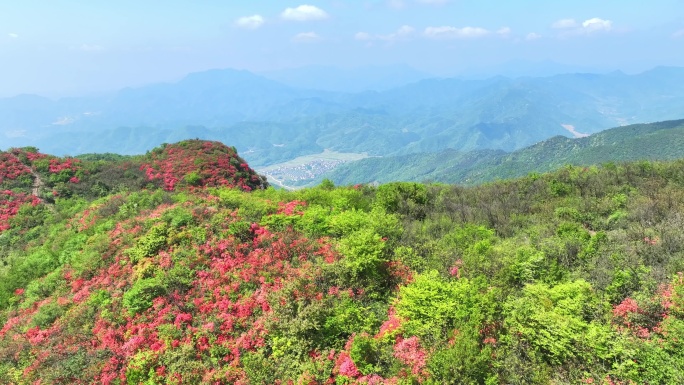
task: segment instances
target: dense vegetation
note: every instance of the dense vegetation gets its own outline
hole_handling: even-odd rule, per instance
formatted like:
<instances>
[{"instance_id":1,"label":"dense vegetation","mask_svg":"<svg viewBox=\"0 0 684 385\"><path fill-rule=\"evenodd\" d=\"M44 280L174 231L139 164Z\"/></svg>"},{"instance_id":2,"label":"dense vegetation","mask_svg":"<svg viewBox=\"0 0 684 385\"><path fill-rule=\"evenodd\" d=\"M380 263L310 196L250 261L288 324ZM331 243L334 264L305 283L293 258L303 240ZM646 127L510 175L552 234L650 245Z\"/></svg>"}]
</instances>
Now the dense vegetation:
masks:
<instances>
[{"instance_id":1,"label":"dense vegetation","mask_svg":"<svg viewBox=\"0 0 684 385\"><path fill-rule=\"evenodd\" d=\"M429 181L475 185L500 179L505 179L524 176L531 172L545 172L557 169L567 164L578 165L590 165L616 161L659 160L672 160L684 157L684 120L669 121L612 128L587 137L574 139L558 136L510 153L493 150L481 150L469 152L460 152L452 149L434 153L423 153L381 158L369 158L345 164L320 177L317 181L327 178L338 184L351 184L377 182L384 183L392 181Z\"/></svg>"},{"instance_id":2,"label":"dense vegetation","mask_svg":"<svg viewBox=\"0 0 684 385\"><path fill-rule=\"evenodd\" d=\"M223 170L218 153L238 156L220 144L193 141L162 147L138 159L91 155L78 160L41 156L34 148L3 152L2 185L12 197L22 195L27 200L0 220L0 366L0 383L52 383L155 384L169 383L266 384L278 383L319 384L547 384L551 383L676 384L684 382L684 234L684 161L607 164L601 167L564 167L555 172L467 188L439 184L391 183L379 186L336 187L328 180L314 188L293 192L273 190L238 163L234 174L211 179ZM39 203L32 199L30 173L45 162L48 168L39 173L49 188L57 188L58 194ZM120 175L120 184L95 187L100 174ZM218 148L214 156L203 156L205 148ZM75 188L90 179L90 188Z\"/></svg>"}]
</instances>

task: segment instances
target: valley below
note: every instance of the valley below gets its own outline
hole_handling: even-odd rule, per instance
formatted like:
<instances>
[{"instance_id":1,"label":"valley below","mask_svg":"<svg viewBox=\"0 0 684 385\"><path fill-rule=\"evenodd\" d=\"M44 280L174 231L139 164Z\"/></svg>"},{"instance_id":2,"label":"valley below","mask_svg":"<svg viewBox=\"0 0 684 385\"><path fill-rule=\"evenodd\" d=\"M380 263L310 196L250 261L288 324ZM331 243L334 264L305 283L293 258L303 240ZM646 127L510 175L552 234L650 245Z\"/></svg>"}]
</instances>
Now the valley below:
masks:
<instances>
[{"instance_id":1,"label":"valley below","mask_svg":"<svg viewBox=\"0 0 684 385\"><path fill-rule=\"evenodd\" d=\"M291 190L314 181L324 174L333 170L340 165L346 163L368 158L368 154L342 153L335 152L325 149L322 153L298 157L286 162L270 165L266 167L259 167L255 170L267 177L269 182L285 189Z\"/></svg>"}]
</instances>

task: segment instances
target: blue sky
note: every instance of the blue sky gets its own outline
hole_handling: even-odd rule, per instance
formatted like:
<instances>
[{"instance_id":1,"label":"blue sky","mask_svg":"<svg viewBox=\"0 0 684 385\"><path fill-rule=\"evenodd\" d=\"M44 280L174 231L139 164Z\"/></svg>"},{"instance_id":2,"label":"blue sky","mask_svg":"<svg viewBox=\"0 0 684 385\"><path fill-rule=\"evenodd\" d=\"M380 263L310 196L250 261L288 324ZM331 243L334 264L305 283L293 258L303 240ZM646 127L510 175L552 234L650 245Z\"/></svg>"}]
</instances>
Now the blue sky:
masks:
<instances>
[{"instance_id":1,"label":"blue sky","mask_svg":"<svg viewBox=\"0 0 684 385\"><path fill-rule=\"evenodd\" d=\"M604 70L640 71L658 65L684 65L684 0L576 0L572 1L478 0L273 1L197 0L112 0L6 0L0 6L0 97L30 92L51 96L73 95L178 79L187 73L214 68L236 68L260 71L315 65L354 67L372 65L407 64L419 70L443 76L457 75L467 70L500 66L511 61L553 61L574 66Z\"/></svg>"}]
</instances>

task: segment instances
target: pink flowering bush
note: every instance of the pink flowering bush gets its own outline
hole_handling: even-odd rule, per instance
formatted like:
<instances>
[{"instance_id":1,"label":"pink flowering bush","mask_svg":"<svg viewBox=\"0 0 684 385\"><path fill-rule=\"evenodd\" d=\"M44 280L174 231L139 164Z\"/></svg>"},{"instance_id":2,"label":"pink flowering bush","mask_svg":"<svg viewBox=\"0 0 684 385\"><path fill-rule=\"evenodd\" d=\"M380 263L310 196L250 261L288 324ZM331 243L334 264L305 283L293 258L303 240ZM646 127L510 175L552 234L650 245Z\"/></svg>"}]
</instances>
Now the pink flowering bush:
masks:
<instances>
[{"instance_id":1,"label":"pink flowering bush","mask_svg":"<svg viewBox=\"0 0 684 385\"><path fill-rule=\"evenodd\" d=\"M238 156L234 149L217 142L194 140L188 140L176 144L168 145L156 149L148 154L148 160L140 167L146 174L149 180L161 180L165 189L173 192L177 186L202 187L215 187L220 186L237 187L245 191L267 187L265 180L257 174Z\"/></svg>"}]
</instances>

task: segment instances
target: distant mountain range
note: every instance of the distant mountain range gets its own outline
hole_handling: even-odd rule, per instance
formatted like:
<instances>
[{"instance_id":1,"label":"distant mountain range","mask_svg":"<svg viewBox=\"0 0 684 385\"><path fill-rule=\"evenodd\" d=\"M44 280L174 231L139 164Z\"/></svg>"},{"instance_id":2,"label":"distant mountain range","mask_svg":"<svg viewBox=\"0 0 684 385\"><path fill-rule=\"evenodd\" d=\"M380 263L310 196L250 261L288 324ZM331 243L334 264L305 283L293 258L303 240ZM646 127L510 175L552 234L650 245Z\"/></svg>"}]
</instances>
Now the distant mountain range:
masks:
<instances>
[{"instance_id":1,"label":"distant mountain range","mask_svg":"<svg viewBox=\"0 0 684 385\"><path fill-rule=\"evenodd\" d=\"M345 69L329 66L311 66L258 73L259 75L292 87L339 92L348 92L352 93L368 91L383 91L402 86L407 84L434 77L434 75L419 71L407 65L392 65L390 66L373 66Z\"/></svg>"},{"instance_id":2,"label":"distant mountain range","mask_svg":"<svg viewBox=\"0 0 684 385\"><path fill-rule=\"evenodd\" d=\"M681 118L684 113L684 68L661 67L636 75L617 72L606 74L569 74L544 77L494 78L471 80L452 78L430 78L399 86L390 82L382 87L383 78L378 74L377 91L351 92L323 91L304 87L296 72L267 75L272 79L245 71L214 70L190 74L179 82L124 89L109 95L53 100L31 95L0 99L0 148L31 145L58 155L100 152L143 153L160 144L190 138L217 140L234 144L250 163L256 166L275 164L300 156L321 153L324 149L349 153L367 153L371 156L391 156L451 149L461 152L480 150L513 151L557 135L572 136L595 133L618 125ZM397 78L409 80L422 78L421 74L405 68L397 68ZM300 85L295 87L274 80Z\"/></svg>"},{"instance_id":3,"label":"distant mountain range","mask_svg":"<svg viewBox=\"0 0 684 385\"><path fill-rule=\"evenodd\" d=\"M499 150L479 150L468 152L460 152L451 149L433 153L424 153L378 158L369 158L344 164L333 171L322 176L310 184L317 184L320 180L327 178L340 185L375 182L384 183L394 181L430 181L471 185L502 179L520 177L532 172L544 172L554 170L566 165L594 165L611 162L647 160L668 160L684 158L684 119L646 124L639 124L614 128L583 138L573 139L557 136L528 147L509 153Z\"/></svg>"}]
</instances>

